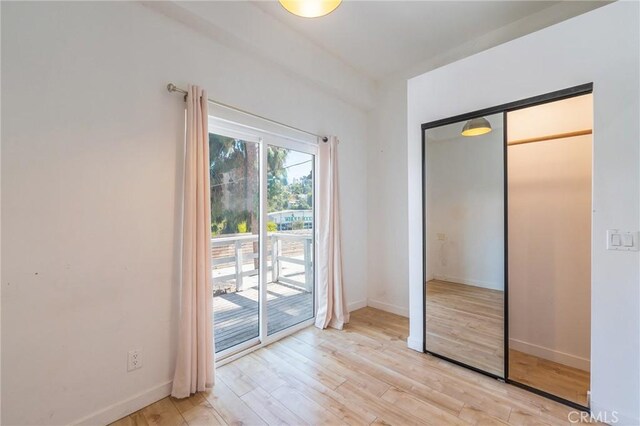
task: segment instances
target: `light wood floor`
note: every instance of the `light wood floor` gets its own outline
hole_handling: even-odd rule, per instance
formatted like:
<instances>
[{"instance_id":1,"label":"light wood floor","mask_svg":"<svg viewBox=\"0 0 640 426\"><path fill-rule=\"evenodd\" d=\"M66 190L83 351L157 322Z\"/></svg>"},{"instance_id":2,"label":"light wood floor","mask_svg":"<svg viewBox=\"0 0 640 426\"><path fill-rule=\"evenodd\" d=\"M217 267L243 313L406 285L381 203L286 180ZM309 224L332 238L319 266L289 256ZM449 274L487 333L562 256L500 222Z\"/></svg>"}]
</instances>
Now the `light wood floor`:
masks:
<instances>
[{"instance_id":1,"label":"light wood floor","mask_svg":"<svg viewBox=\"0 0 640 426\"><path fill-rule=\"evenodd\" d=\"M521 352L511 349L509 350L509 375L511 379L585 406L587 405L587 392L590 387L590 376L589 372L581 370Z\"/></svg>"},{"instance_id":2,"label":"light wood floor","mask_svg":"<svg viewBox=\"0 0 640 426\"><path fill-rule=\"evenodd\" d=\"M500 376L504 376L504 292L456 283L432 280L427 283L426 310L426 346L427 350L494 374Z\"/></svg>"},{"instance_id":3,"label":"light wood floor","mask_svg":"<svg viewBox=\"0 0 640 426\"><path fill-rule=\"evenodd\" d=\"M313 326L217 369L216 384L211 392L201 393L184 400L166 398L118 421L114 425L240 425L287 424L291 425L344 424L445 425L454 424L504 424L521 425L568 424L570 408L439 359L406 348L408 319L370 308L365 308L352 313L351 323L342 331L330 329L321 331Z\"/></svg>"},{"instance_id":4,"label":"light wood floor","mask_svg":"<svg viewBox=\"0 0 640 426\"><path fill-rule=\"evenodd\" d=\"M503 377L504 328L503 310L504 304L503 292L455 283L434 280L427 282L427 312L426 323L427 349L434 352ZM590 378L587 372L517 351L510 349L509 368L509 378L582 405L587 405L587 391L590 386Z\"/></svg>"}]
</instances>

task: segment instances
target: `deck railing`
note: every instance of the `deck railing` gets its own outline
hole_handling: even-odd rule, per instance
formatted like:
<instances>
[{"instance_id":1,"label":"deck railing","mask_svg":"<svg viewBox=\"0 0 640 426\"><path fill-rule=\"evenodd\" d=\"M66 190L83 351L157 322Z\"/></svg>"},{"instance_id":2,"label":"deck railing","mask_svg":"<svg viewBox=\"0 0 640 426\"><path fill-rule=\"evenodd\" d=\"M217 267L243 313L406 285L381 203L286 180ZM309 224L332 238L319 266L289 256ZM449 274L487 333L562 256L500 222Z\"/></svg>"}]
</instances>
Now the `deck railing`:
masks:
<instances>
[{"instance_id":1,"label":"deck railing","mask_svg":"<svg viewBox=\"0 0 640 426\"><path fill-rule=\"evenodd\" d=\"M313 287L313 236L309 234L277 233L268 233L268 246L271 251L271 264L268 268L272 273L272 281L293 286L300 287L306 291L311 291ZM211 238L212 248L233 246L232 256L212 257L212 269L227 264L233 264L234 272L226 275L216 276L215 279L220 281L235 279L235 291L244 291L244 278L257 275L259 271L254 260L259 257L258 253L244 253L242 247L243 243L257 243L259 236L255 234L235 235L227 237ZM282 263L301 265L304 269L304 282L301 287L301 283L282 274ZM282 241L303 242L302 258L283 255ZM248 270L244 270L243 266L248 259L255 266Z\"/></svg>"}]
</instances>

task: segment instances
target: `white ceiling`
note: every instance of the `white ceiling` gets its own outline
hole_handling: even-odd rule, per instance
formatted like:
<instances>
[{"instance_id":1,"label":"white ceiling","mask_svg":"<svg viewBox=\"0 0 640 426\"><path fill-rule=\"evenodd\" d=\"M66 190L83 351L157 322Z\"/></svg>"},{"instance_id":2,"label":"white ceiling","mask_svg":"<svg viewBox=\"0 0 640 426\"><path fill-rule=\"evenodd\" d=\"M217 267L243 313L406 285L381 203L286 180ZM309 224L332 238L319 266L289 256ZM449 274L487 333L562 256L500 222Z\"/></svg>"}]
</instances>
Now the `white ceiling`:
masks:
<instances>
[{"instance_id":1,"label":"white ceiling","mask_svg":"<svg viewBox=\"0 0 640 426\"><path fill-rule=\"evenodd\" d=\"M598 7L606 3L593 1L383 1L351 1L345 0L335 11L324 17L311 19L294 16L285 10L276 1L257 1L253 4L367 76L379 80L407 69L430 58L440 56L470 41L510 25L531 24L532 18L538 17L537 22L533 23L532 31Z\"/></svg>"},{"instance_id":2,"label":"white ceiling","mask_svg":"<svg viewBox=\"0 0 640 426\"><path fill-rule=\"evenodd\" d=\"M252 57L258 65L272 67L361 109L368 110L376 105L380 86L388 82L398 82L517 38L606 4L601 1L368 1L345 0L331 15L313 19L296 17L284 10L276 0L262 1L239 1L143 1L142 4L233 50Z\"/></svg>"}]
</instances>

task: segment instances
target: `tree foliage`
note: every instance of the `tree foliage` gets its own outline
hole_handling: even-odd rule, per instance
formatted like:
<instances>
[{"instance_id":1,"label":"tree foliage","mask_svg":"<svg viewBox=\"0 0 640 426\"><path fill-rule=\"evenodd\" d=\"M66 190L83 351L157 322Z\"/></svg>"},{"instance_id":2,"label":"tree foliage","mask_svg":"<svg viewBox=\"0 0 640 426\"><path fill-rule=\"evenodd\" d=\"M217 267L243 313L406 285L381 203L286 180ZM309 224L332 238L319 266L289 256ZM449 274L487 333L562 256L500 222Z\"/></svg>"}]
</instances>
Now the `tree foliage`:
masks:
<instances>
[{"instance_id":1,"label":"tree foliage","mask_svg":"<svg viewBox=\"0 0 640 426\"><path fill-rule=\"evenodd\" d=\"M209 142L212 223L211 230L213 235L236 233L241 229L245 232L257 233L259 202L259 152L257 144L210 133ZM313 180L311 173L290 183L287 174L286 162L288 150L283 148L269 146L267 152L267 204L270 212L292 209L310 209L312 204Z\"/></svg>"}]
</instances>

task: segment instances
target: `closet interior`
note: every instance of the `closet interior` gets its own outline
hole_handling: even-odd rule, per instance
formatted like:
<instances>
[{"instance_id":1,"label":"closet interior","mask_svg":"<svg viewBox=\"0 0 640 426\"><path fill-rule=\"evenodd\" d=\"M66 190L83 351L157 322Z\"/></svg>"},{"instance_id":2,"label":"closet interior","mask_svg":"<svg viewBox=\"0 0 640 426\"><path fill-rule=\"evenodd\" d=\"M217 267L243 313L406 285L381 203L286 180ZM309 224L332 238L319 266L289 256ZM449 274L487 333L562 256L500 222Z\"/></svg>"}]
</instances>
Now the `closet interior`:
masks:
<instances>
[{"instance_id":1,"label":"closet interior","mask_svg":"<svg viewBox=\"0 0 640 426\"><path fill-rule=\"evenodd\" d=\"M507 157L509 325L509 378L515 381L584 406L588 406L588 394L590 378L590 311L592 180L592 93L518 110L507 112Z\"/></svg>"}]
</instances>

